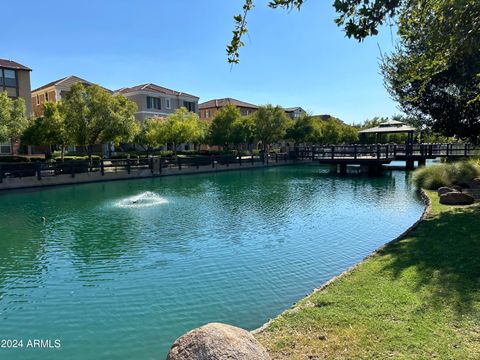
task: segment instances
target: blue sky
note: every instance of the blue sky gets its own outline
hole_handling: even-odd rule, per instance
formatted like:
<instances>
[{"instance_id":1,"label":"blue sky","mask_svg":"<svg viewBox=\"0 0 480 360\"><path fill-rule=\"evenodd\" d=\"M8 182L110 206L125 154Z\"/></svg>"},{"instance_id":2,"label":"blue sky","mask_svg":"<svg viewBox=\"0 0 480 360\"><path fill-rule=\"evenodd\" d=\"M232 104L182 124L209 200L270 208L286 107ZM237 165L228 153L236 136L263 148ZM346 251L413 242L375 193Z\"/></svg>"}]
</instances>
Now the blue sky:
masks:
<instances>
[{"instance_id":1,"label":"blue sky","mask_svg":"<svg viewBox=\"0 0 480 360\"><path fill-rule=\"evenodd\" d=\"M226 61L225 47L230 39L233 26L232 16L240 11L243 0L120 0L74 1L44 0L40 1L22 1L22 16L3 16L3 29L15 29L2 36L0 57L15 60L32 68L32 89L67 75L76 75L111 89L151 82L199 96L201 102L215 98L232 97L258 104L273 103L286 107L299 106L315 114L330 114L350 123L359 122L374 116L389 116L399 112L384 87L378 64L379 48L384 52L390 51L394 45L390 31L386 28L377 36L361 43L345 38L344 34L333 22L335 14L331 6L332 0L308 0L301 12L274 10L266 6L267 1L257 0L257 6L249 16L250 37L245 39L246 47L241 50L241 63L232 68Z\"/></svg>"}]
</instances>

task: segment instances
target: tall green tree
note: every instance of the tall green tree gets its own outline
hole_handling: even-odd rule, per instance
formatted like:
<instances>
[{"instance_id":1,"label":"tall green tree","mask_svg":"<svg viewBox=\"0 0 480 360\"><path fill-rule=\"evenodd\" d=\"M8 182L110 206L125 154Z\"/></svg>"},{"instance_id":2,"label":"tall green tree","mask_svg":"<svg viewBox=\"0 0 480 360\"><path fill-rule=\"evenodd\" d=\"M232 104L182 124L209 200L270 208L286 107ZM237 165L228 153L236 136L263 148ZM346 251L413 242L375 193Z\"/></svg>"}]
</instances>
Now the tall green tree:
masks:
<instances>
[{"instance_id":1,"label":"tall green tree","mask_svg":"<svg viewBox=\"0 0 480 360\"><path fill-rule=\"evenodd\" d=\"M234 121L231 127L231 139L232 143L236 146L238 152L241 144L251 145L255 140L255 122L253 116L241 116Z\"/></svg>"},{"instance_id":2,"label":"tall green tree","mask_svg":"<svg viewBox=\"0 0 480 360\"><path fill-rule=\"evenodd\" d=\"M341 128L340 139L342 144L354 144L358 142L359 138L358 130L354 127L349 125L343 125Z\"/></svg>"},{"instance_id":3,"label":"tall green tree","mask_svg":"<svg viewBox=\"0 0 480 360\"><path fill-rule=\"evenodd\" d=\"M114 96L107 91L96 85L83 86L81 83L76 83L66 95L60 106L60 112L65 119L65 125L70 137L75 145L86 146L90 161L94 145L112 142L116 144L132 142L140 131L140 125L135 119L134 114L138 108L135 103L127 99L122 95Z\"/></svg>"},{"instance_id":4,"label":"tall green tree","mask_svg":"<svg viewBox=\"0 0 480 360\"><path fill-rule=\"evenodd\" d=\"M29 125L29 120L26 115L25 101L20 98L14 100L10 98L6 92L2 92L0 95L0 142L6 142L19 139L23 132Z\"/></svg>"},{"instance_id":5,"label":"tall green tree","mask_svg":"<svg viewBox=\"0 0 480 360\"><path fill-rule=\"evenodd\" d=\"M239 109L235 105L228 104L220 109L215 115L211 123L209 132L210 132L209 136L211 145L214 145L226 147L228 149L229 145L234 143L233 136L233 124L242 117Z\"/></svg>"},{"instance_id":6,"label":"tall green tree","mask_svg":"<svg viewBox=\"0 0 480 360\"><path fill-rule=\"evenodd\" d=\"M147 118L143 123L141 131L135 140L135 142L146 148L147 154L151 151L159 147L164 145L164 139L162 135L163 127L165 122L164 119L158 118Z\"/></svg>"},{"instance_id":7,"label":"tall green tree","mask_svg":"<svg viewBox=\"0 0 480 360\"><path fill-rule=\"evenodd\" d=\"M30 126L26 129L22 135L21 140L22 143L27 145L46 146L58 145L60 147L61 155L61 161L64 161L64 155L66 146L69 144L70 138L65 125L65 117L60 113L58 103L50 102L46 102L44 105L44 115L32 122Z\"/></svg>"},{"instance_id":8,"label":"tall green tree","mask_svg":"<svg viewBox=\"0 0 480 360\"><path fill-rule=\"evenodd\" d=\"M268 151L269 147L272 143L285 139L287 129L291 126L292 122L285 113L284 109L279 106L265 105L267 106L262 106L252 115L255 123L255 135L256 139L262 142L264 151Z\"/></svg>"},{"instance_id":9,"label":"tall green tree","mask_svg":"<svg viewBox=\"0 0 480 360\"><path fill-rule=\"evenodd\" d=\"M340 120L334 117L330 117L326 119L314 116L314 125L311 137L313 144L352 144L358 142L358 130L352 126L344 123Z\"/></svg>"},{"instance_id":10,"label":"tall green tree","mask_svg":"<svg viewBox=\"0 0 480 360\"><path fill-rule=\"evenodd\" d=\"M369 36L377 34L380 26L387 22L393 22L397 25L400 43L393 55L383 57L382 71L390 93L406 113L414 116L437 132L447 136L467 137L480 142L480 46L480 0L333 0L333 6L338 14L335 21L345 32L348 37L352 37L360 41ZM235 27L231 43L227 47L228 62L239 63L239 50L243 45L242 38L247 32L247 14L253 9L255 2L251 0L245 0L242 13L234 17ZM269 6L273 8L301 9L306 0L270 0Z\"/></svg>"},{"instance_id":11,"label":"tall green tree","mask_svg":"<svg viewBox=\"0 0 480 360\"><path fill-rule=\"evenodd\" d=\"M293 141L298 144L308 144L315 143L320 136L319 132L320 128L318 124L313 117L309 115L299 117L287 130L286 133L286 138Z\"/></svg>"},{"instance_id":12,"label":"tall green tree","mask_svg":"<svg viewBox=\"0 0 480 360\"><path fill-rule=\"evenodd\" d=\"M390 93L406 113L418 119L420 123L443 135L477 140L480 135L480 45L480 2L476 0L446 0L434 1L421 2L417 7L411 7L409 12L401 14L398 21L400 40L400 44L392 55L385 57L382 63L382 70Z\"/></svg>"},{"instance_id":13,"label":"tall green tree","mask_svg":"<svg viewBox=\"0 0 480 360\"><path fill-rule=\"evenodd\" d=\"M168 115L166 119L161 122L156 132L158 135L158 143L163 144L171 144L175 155L177 155L177 147L181 144L198 144L204 141L206 134L206 128L204 123L199 118L197 114L189 111L183 107L176 110L175 113Z\"/></svg>"}]
</instances>

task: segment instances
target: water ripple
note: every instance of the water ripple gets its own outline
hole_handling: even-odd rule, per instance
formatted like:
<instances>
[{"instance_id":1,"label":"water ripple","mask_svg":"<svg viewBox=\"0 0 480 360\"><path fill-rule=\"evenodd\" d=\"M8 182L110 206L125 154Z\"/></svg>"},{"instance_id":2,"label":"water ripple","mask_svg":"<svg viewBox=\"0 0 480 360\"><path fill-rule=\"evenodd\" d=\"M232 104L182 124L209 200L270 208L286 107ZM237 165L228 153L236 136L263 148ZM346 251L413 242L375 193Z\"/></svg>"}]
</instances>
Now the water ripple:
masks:
<instances>
[{"instance_id":1,"label":"water ripple","mask_svg":"<svg viewBox=\"0 0 480 360\"><path fill-rule=\"evenodd\" d=\"M386 242L396 237L417 220L424 205L416 198L405 173L399 171L378 179L360 176L336 177L317 167L286 167L273 169L95 184L49 189L36 192L6 194L0 198L1 219L0 224L0 338L62 338L62 351L48 353L49 359L72 359L95 358L104 359L163 358L174 339L189 329L207 322L220 321L251 329L257 327L297 301L327 279L341 272ZM22 359L38 359L42 352L22 352ZM0 354L0 358L12 358L17 354L6 351Z\"/></svg>"}]
</instances>

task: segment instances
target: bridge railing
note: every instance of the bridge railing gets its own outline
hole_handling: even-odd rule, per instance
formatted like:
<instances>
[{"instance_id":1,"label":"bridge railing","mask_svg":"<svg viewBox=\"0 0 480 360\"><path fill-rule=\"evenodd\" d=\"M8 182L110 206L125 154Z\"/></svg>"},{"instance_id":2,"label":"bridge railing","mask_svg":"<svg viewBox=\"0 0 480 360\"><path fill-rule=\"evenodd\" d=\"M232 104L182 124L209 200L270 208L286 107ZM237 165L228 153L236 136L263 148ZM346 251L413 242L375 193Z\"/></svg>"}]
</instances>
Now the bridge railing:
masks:
<instances>
[{"instance_id":1,"label":"bridge railing","mask_svg":"<svg viewBox=\"0 0 480 360\"><path fill-rule=\"evenodd\" d=\"M394 153L395 157L410 156L425 157L458 156L470 156L471 146L469 143L461 143L439 144L433 143L431 144L423 144L401 145L393 145L395 148Z\"/></svg>"},{"instance_id":2,"label":"bridge railing","mask_svg":"<svg viewBox=\"0 0 480 360\"><path fill-rule=\"evenodd\" d=\"M298 158L303 159L310 159L314 160L319 159L323 160L332 159L384 159L393 160L397 158L414 157L430 158L437 157L454 157L469 156L472 149L470 144L466 143L453 143L449 144L383 144L367 145L363 144L349 145L322 145L298 148L296 149Z\"/></svg>"},{"instance_id":3,"label":"bridge railing","mask_svg":"<svg viewBox=\"0 0 480 360\"><path fill-rule=\"evenodd\" d=\"M393 148L389 145L327 145L297 148L298 158L303 159L310 159L314 160L319 159L323 160L332 159L391 159Z\"/></svg>"}]
</instances>

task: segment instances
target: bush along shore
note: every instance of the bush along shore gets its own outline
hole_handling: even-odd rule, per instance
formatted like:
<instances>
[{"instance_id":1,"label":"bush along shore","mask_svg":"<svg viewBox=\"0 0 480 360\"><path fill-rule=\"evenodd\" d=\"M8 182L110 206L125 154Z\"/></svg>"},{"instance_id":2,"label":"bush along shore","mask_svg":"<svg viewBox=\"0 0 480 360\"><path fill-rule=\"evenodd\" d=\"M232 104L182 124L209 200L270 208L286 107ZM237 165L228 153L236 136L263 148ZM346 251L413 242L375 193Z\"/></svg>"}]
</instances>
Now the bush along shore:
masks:
<instances>
[{"instance_id":1,"label":"bush along shore","mask_svg":"<svg viewBox=\"0 0 480 360\"><path fill-rule=\"evenodd\" d=\"M464 207L440 205L438 193L431 191L425 191L430 203L421 221L400 238L384 246L362 262L316 291L254 333L256 338L266 347L272 359L350 359L354 358L373 359L397 358L410 359L480 359L480 243L480 208L478 204Z\"/></svg>"}]
</instances>

